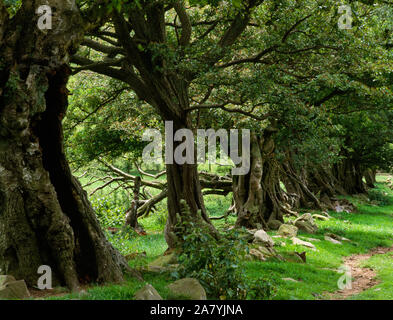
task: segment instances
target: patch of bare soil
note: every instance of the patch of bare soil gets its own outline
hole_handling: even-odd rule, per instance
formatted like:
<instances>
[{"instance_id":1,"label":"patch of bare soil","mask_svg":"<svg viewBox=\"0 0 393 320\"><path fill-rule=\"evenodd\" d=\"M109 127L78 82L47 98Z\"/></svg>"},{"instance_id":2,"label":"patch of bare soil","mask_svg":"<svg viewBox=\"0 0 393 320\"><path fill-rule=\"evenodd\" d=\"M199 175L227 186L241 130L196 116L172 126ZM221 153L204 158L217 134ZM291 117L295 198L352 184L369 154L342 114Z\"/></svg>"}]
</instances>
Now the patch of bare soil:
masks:
<instances>
[{"instance_id":1,"label":"patch of bare soil","mask_svg":"<svg viewBox=\"0 0 393 320\"><path fill-rule=\"evenodd\" d=\"M373 269L369 268L364 268L360 267L361 263L375 255L381 254L385 254L393 251L393 247L378 247L365 254L358 254L347 257L344 261L345 266L349 267L351 272L352 278L352 288L340 290L330 294L330 298L333 300L342 300L346 299L351 296L361 293L361 292L373 287L379 283L379 282L376 278L376 273Z\"/></svg>"}]
</instances>

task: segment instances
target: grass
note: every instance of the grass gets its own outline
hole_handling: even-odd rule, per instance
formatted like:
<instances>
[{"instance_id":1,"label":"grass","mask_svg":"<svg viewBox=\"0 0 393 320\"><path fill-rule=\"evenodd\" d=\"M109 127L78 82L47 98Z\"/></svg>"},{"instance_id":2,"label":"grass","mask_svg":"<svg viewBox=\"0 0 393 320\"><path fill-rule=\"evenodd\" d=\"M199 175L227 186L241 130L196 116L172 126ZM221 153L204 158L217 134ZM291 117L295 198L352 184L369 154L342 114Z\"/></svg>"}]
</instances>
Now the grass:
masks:
<instances>
[{"instance_id":1,"label":"grass","mask_svg":"<svg viewBox=\"0 0 393 320\"><path fill-rule=\"evenodd\" d=\"M377 279L382 282L376 286L361 293L351 298L351 299L356 300L393 300L393 272L392 274L393 266L393 253L391 252L386 254L380 255L376 255L372 257L362 264L362 267L366 267L374 269L377 273Z\"/></svg>"},{"instance_id":2,"label":"grass","mask_svg":"<svg viewBox=\"0 0 393 320\"><path fill-rule=\"evenodd\" d=\"M275 286L275 294L273 299L283 299L287 300L304 299L311 300L327 298L327 292L333 292L338 290L337 283L342 274L335 272L343 263L343 258L353 254L364 253L378 246L391 246L393 242L393 191L384 183L388 176L379 176L376 191L383 200L378 206L374 201L365 201L358 197L349 198L357 207L357 211L353 213L343 213L329 212L333 219L327 221L318 221L318 232L314 235L299 233L298 237L304 240L311 238L321 241L310 240L316 247L317 251L301 246L293 245L289 239L280 239L283 245L275 249L280 253L305 251L307 256L307 264L298 263L271 261L265 262L243 262L242 268L247 276L253 279L262 278L268 279ZM162 211L165 208L163 204L159 214L154 214L141 221L149 235L141 237L134 236L118 242L113 238L114 243L123 253L140 252L146 252L146 257L133 260L129 263L133 267L144 265L161 255L167 248L162 232L165 221ZM129 277L124 285L94 286L88 289L86 293L81 296L73 294L60 297L53 297L50 299L90 299L95 300L132 299L135 292L146 283L152 284L165 299L168 293L166 287L172 280L169 274L160 274L144 273L145 282L141 283ZM393 299L393 273L391 272L393 265L392 253L388 254L375 256L364 262L364 266L370 267L376 270L381 283L374 288L365 291L350 299ZM231 200L230 196L225 197L207 196L206 201L207 210L211 216L221 216L230 205ZM324 240L324 235L328 232L343 236L351 240L340 245L333 244ZM222 233L235 222L235 216L229 216L229 218L213 222ZM286 281L282 278L291 278L299 282ZM268 232L273 236L277 232Z\"/></svg>"}]
</instances>

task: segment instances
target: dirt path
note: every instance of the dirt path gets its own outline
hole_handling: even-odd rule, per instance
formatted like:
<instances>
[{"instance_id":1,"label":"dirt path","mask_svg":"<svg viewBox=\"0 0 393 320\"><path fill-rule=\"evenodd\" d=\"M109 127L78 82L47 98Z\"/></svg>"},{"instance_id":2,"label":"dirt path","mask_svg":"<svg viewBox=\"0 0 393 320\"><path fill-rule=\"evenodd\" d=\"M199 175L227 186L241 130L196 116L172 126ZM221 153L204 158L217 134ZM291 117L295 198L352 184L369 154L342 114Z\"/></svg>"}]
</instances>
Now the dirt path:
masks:
<instances>
[{"instance_id":1,"label":"dirt path","mask_svg":"<svg viewBox=\"0 0 393 320\"><path fill-rule=\"evenodd\" d=\"M361 263L375 255L381 254L385 254L393 251L393 247L378 247L365 254L358 254L350 256L344 259L344 265L350 268L351 273L352 277L352 288L350 289L339 290L329 295L332 300L342 300L346 299L351 296L358 294L380 283L376 278L376 273L373 269L369 268L364 268L360 267Z\"/></svg>"}]
</instances>

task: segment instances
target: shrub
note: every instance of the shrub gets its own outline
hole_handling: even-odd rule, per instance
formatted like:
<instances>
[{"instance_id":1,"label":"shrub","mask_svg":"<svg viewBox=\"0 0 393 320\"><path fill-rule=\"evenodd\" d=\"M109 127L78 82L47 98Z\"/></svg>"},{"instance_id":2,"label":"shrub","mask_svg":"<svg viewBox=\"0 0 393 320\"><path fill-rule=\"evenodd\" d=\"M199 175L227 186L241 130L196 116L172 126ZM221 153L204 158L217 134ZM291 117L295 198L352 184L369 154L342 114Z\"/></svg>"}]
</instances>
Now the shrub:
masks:
<instances>
[{"instance_id":1,"label":"shrub","mask_svg":"<svg viewBox=\"0 0 393 320\"><path fill-rule=\"evenodd\" d=\"M237 232L233 231L229 237L224 237L218 240L211 236L201 224L190 221L187 221L178 226L178 234L182 236L181 247L182 251L179 257L179 263L181 267L172 275L176 278L192 277L199 280L206 291L209 297L224 299L265 299L270 297L272 293L272 288L269 282L262 279L251 281L246 277L241 268L243 258L246 252L245 243L237 237Z\"/></svg>"},{"instance_id":2,"label":"shrub","mask_svg":"<svg viewBox=\"0 0 393 320\"><path fill-rule=\"evenodd\" d=\"M127 209L125 206L119 205L115 199L107 197L103 197L101 198L92 198L91 202L101 226L104 228L113 227L119 227L123 225L125 218L125 214Z\"/></svg>"},{"instance_id":3,"label":"shrub","mask_svg":"<svg viewBox=\"0 0 393 320\"><path fill-rule=\"evenodd\" d=\"M117 249L124 255L125 255L131 252L135 252L136 250L136 245L137 244L130 240L132 240L136 238L139 238L139 236L133 229L128 226L124 227L122 227L116 234L112 234L112 233L108 231L104 232L106 233L106 237L116 249Z\"/></svg>"},{"instance_id":4,"label":"shrub","mask_svg":"<svg viewBox=\"0 0 393 320\"><path fill-rule=\"evenodd\" d=\"M393 203L392 199L389 196L389 195L380 190L376 189L370 189L368 192L368 196L371 201L376 201L381 205L389 205L389 204Z\"/></svg>"}]
</instances>

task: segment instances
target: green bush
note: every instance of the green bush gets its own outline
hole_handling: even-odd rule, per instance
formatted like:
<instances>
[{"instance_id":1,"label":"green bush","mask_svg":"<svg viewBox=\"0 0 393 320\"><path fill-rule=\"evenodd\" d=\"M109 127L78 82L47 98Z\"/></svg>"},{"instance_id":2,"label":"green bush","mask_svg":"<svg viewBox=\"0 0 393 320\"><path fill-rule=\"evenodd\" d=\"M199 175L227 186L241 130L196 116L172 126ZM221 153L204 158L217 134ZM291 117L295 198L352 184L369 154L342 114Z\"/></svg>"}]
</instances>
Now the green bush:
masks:
<instances>
[{"instance_id":1,"label":"green bush","mask_svg":"<svg viewBox=\"0 0 393 320\"><path fill-rule=\"evenodd\" d=\"M388 194L380 190L376 189L370 189L368 192L368 196L371 202L372 201L376 201L381 205L385 206L386 205L392 204L393 202L391 198Z\"/></svg>"},{"instance_id":2,"label":"green bush","mask_svg":"<svg viewBox=\"0 0 393 320\"><path fill-rule=\"evenodd\" d=\"M269 282L262 279L256 281L252 281L246 277L241 267L244 256L246 252L246 244L237 236L237 232L233 231L229 237L224 237L218 240L208 233L206 228L202 227L200 223L196 223L188 220L178 227L178 235L182 237L181 246L182 251L179 257L179 263L181 267L172 275L176 278L192 277L199 280L206 291L209 297L224 299L265 299L270 297L272 293L272 288Z\"/></svg>"},{"instance_id":3,"label":"green bush","mask_svg":"<svg viewBox=\"0 0 393 320\"><path fill-rule=\"evenodd\" d=\"M137 238L139 238L139 236L133 229L128 226L124 227L122 227L117 233L113 234L110 232L106 230L105 232L106 234L106 238L110 241L112 245L116 248L124 255L137 251L136 248L136 244L133 240Z\"/></svg>"},{"instance_id":4,"label":"green bush","mask_svg":"<svg viewBox=\"0 0 393 320\"><path fill-rule=\"evenodd\" d=\"M119 227L123 225L125 218L125 214L127 210L126 206L120 205L116 199L108 197L104 197L100 198L93 198L91 201L93 208L100 223L103 228L114 227Z\"/></svg>"}]
</instances>

